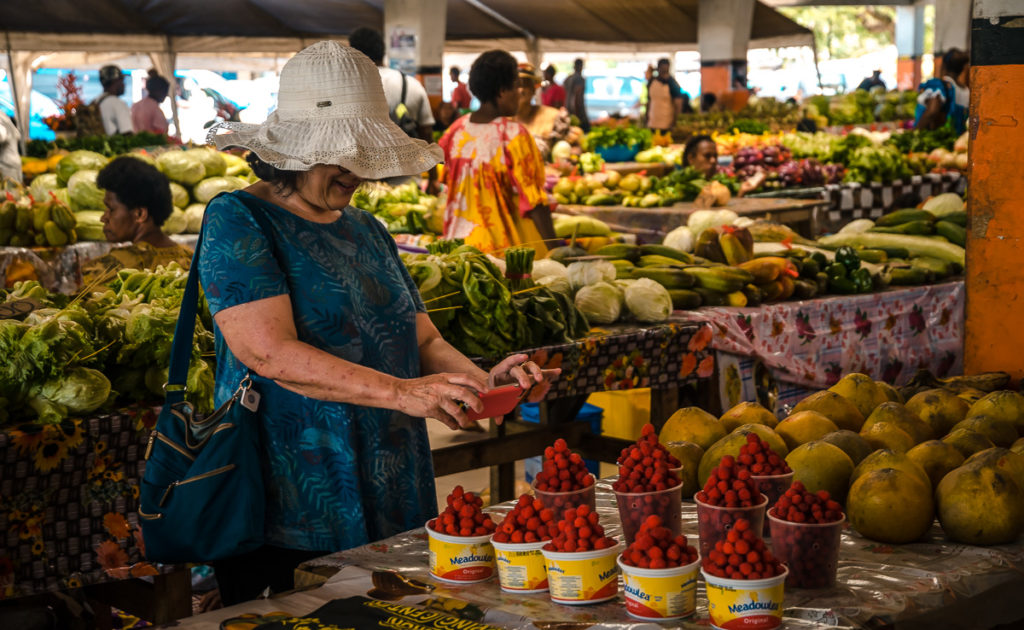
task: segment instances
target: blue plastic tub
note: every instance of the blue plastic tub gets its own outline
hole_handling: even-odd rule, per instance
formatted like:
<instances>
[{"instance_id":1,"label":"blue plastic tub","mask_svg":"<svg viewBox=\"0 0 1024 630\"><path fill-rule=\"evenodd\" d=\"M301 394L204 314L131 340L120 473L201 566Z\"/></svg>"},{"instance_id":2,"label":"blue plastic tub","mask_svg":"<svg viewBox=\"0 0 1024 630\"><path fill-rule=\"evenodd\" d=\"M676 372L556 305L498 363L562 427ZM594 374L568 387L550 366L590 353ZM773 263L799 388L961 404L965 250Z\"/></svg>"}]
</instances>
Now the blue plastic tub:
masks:
<instances>
[{"instance_id":1,"label":"blue plastic tub","mask_svg":"<svg viewBox=\"0 0 1024 630\"><path fill-rule=\"evenodd\" d=\"M602 433L603 409L594 405L585 403L577 415L576 422L589 422L592 431L596 436ZM531 483L536 475L542 468L543 459L541 455L525 459L525 478L527 483ZM519 406L520 416L524 422L539 423L539 408L537 403L525 403ZM599 476L600 464L597 460L584 460L588 470L596 476Z\"/></svg>"},{"instance_id":2,"label":"blue plastic tub","mask_svg":"<svg viewBox=\"0 0 1024 630\"><path fill-rule=\"evenodd\" d=\"M628 145L619 145L597 147L594 152L601 156L604 161L613 163L618 162L628 162L633 160L640 150L640 146L629 147Z\"/></svg>"}]
</instances>

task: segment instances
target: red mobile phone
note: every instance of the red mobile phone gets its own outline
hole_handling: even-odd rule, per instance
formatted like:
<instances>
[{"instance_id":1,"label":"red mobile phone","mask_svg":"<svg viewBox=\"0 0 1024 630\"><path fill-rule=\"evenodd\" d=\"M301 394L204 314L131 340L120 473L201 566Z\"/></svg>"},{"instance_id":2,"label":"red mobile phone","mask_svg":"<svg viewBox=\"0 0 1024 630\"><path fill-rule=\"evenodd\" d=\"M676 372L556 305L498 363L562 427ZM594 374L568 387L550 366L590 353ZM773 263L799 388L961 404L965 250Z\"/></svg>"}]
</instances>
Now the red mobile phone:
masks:
<instances>
[{"instance_id":1,"label":"red mobile phone","mask_svg":"<svg viewBox=\"0 0 1024 630\"><path fill-rule=\"evenodd\" d=\"M484 405L481 411L477 412L467 408L466 412L468 420L478 420L486 418L501 417L511 412L521 401L525 394L521 386L517 384L513 384L493 389L478 396Z\"/></svg>"}]
</instances>

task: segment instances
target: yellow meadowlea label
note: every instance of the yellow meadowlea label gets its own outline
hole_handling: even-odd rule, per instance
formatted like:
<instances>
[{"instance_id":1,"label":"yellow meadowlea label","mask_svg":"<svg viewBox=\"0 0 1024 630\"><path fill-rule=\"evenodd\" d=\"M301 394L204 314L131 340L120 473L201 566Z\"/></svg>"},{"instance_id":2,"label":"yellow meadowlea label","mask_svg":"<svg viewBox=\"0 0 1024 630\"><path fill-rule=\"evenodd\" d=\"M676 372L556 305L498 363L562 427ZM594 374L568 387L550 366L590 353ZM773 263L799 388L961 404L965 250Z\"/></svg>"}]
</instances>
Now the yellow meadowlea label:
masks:
<instances>
[{"instance_id":1,"label":"yellow meadowlea label","mask_svg":"<svg viewBox=\"0 0 1024 630\"><path fill-rule=\"evenodd\" d=\"M495 554L492 545L488 542L460 543L443 541L432 535L429 538L429 566L431 574L443 580L462 582L476 582L488 579L494 574Z\"/></svg>"},{"instance_id":2,"label":"yellow meadowlea label","mask_svg":"<svg viewBox=\"0 0 1024 630\"><path fill-rule=\"evenodd\" d=\"M567 603L601 601L614 597L618 590L618 571L615 552L602 557L573 560L562 560L546 556L546 564L550 595L553 601ZM583 552L586 556L591 553Z\"/></svg>"},{"instance_id":3,"label":"yellow meadowlea label","mask_svg":"<svg viewBox=\"0 0 1024 630\"><path fill-rule=\"evenodd\" d=\"M501 588L508 591L543 591L548 589L548 580L544 557L539 549L515 551L505 550L496 547L495 552Z\"/></svg>"},{"instance_id":4,"label":"yellow meadowlea label","mask_svg":"<svg viewBox=\"0 0 1024 630\"><path fill-rule=\"evenodd\" d=\"M765 580L753 581L750 588L725 585L713 579L706 580L709 613L712 625L723 630L749 629L768 630L780 626L783 612L784 576L779 576L783 578L767 585L759 586ZM729 582L740 582L733 580Z\"/></svg>"},{"instance_id":5,"label":"yellow meadowlea label","mask_svg":"<svg viewBox=\"0 0 1024 630\"><path fill-rule=\"evenodd\" d=\"M696 605L697 570L696 566L692 571L685 574L661 577L652 577L623 572L623 587L625 595L627 612L635 616L645 618L680 618L694 614Z\"/></svg>"}]
</instances>

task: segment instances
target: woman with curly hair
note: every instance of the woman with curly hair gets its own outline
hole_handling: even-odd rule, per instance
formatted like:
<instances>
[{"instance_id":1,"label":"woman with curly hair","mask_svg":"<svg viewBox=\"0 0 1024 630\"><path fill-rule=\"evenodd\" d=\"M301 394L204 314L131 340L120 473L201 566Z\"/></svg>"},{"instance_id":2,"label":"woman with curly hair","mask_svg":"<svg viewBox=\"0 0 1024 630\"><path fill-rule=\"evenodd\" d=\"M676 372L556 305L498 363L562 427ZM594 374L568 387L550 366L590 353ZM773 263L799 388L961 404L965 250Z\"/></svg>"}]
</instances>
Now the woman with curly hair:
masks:
<instances>
[{"instance_id":1,"label":"woman with curly hair","mask_svg":"<svg viewBox=\"0 0 1024 630\"><path fill-rule=\"evenodd\" d=\"M474 61L470 72L469 87L481 104L478 110L455 121L439 142L445 154L445 178L447 194L444 228L444 238L459 238L485 252L497 252L511 246L526 244L537 249L538 257L546 254L545 242L555 240L550 208L551 200L544 187L545 179L543 158L529 131L513 119L519 105L517 62L505 51L495 50L484 53Z\"/></svg>"}]
</instances>

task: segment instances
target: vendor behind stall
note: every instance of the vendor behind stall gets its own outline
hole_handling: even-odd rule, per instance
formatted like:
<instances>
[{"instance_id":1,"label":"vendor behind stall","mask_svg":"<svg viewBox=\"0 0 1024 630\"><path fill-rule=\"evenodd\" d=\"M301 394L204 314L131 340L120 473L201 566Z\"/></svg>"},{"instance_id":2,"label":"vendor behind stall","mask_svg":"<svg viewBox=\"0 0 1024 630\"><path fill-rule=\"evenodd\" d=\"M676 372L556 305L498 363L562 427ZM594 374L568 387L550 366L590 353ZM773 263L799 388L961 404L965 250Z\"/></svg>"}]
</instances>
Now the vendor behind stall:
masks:
<instances>
[{"instance_id":1,"label":"vendor behind stall","mask_svg":"<svg viewBox=\"0 0 1024 630\"><path fill-rule=\"evenodd\" d=\"M175 262L188 269L192 255L191 250L175 242L161 231L161 226L170 215L173 208L168 179L153 166L135 157L124 156L114 159L97 175L97 185L105 191L104 201L106 208L101 218L104 234L108 242L118 243L131 242L129 246L115 248L105 255L87 262L82 269L84 285L112 277L122 268L147 269Z\"/></svg>"},{"instance_id":2,"label":"vendor behind stall","mask_svg":"<svg viewBox=\"0 0 1024 630\"><path fill-rule=\"evenodd\" d=\"M705 179L709 180L718 173L718 155L716 143L709 135L697 135L689 139L685 145L682 160L683 167L692 167L703 175ZM738 196L743 196L757 189L763 182L766 177L765 173L759 172L741 183Z\"/></svg>"}]
</instances>

